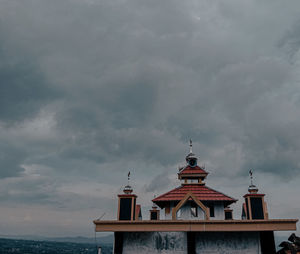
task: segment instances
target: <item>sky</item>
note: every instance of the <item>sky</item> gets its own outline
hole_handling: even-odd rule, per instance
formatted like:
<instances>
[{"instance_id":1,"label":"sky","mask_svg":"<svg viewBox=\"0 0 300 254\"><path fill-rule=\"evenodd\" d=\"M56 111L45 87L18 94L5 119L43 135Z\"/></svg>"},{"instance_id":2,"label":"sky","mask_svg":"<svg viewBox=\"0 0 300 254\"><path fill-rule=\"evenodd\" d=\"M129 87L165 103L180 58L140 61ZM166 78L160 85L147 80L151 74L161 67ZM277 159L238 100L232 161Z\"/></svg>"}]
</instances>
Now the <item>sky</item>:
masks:
<instances>
[{"instance_id":1,"label":"sky","mask_svg":"<svg viewBox=\"0 0 300 254\"><path fill-rule=\"evenodd\" d=\"M300 218L300 36L300 4L298 0L283 1L251 0L247 1L233 0L220 1L212 0L113 0L0 0L0 220L0 234L13 235L68 236L94 236L93 220L103 215L103 219L116 219L117 195L127 183L127 172L131 171L131 184L143 208L143 217L147 219L152 197L180 185L177 177L178 167L184 165L190 137L193 141L193 150L208 172L207 185L240 200L233 206L235 218L240 218L243 195L247 193L250 168L254 173L254 182L266 197L270 218Z\"/></svg>"}]
</instances>

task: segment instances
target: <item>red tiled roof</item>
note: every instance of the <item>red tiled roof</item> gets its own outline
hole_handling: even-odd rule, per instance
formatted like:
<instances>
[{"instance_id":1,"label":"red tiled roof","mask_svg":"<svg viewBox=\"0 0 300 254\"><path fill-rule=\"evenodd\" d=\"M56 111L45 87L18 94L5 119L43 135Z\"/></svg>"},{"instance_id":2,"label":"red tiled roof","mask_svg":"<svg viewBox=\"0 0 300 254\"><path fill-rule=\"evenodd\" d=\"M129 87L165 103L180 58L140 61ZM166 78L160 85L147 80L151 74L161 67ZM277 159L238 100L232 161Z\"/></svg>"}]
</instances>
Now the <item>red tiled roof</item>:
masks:
<instances>
[{"instance_id":1,"label":"red tiled roof","mask_svg":"<svg viewBox=\"0 0 300 254\"><path fill-rule=\"evenodd\" d=\"M192 167L190 167L189 165L187 166L180 172L179 173L180 175L185 174L208 174L207 172L198 166Z\"/></svg>"},{"instance_id":2,"label":"red tiled roof","mask_svg":"<svg viewBox=\"0 0 300 254\"><path fill-rule=\"evenodd\" d=\"M192 192L200 201L226 201L230 203L236 202L237 200L230 197L222 193L208 187L204 185L192 184L185 184L172 190L152 200L154 202L179 201L183 199L188 192Z\"/></svg>"}]
</instances>

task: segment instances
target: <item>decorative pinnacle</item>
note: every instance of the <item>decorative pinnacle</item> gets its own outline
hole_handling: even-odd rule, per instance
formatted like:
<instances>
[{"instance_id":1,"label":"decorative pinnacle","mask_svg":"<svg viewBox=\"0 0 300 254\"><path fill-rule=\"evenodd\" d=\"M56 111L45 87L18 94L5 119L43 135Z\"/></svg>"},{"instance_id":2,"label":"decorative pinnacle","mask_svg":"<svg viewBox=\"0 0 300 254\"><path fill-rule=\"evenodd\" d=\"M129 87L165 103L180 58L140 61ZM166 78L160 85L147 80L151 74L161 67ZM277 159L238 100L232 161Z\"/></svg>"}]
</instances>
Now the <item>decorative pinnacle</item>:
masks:
<instances>
[{"instance_id":1,"label":"decorative pinnacle","mask_svg":"<svg viewBox=\"0 0 300 254\"><path fill-rule=\"evenodd\" d=\"M127 194L130 194L133 190L131 186L130 185L130 170L128 173L128 180L127 178L128 182L126 186L125 185L123 192Z\"/></svg>"},{"instance_id":2,"label":"decorative pinnacle","mask_svg":"<svg viewBox=\"0 0 300 254\"><path fill-rule=\"evenodd\" d=\"M253 185L253 172L250 168L249 172L251 184L252 187Z\"/></svg>"},{"instance_id":3,"label":"decorative pinnacle","mask_svg":"<svg viewBox=\"0 0 300 254\"><path fill-rule=\"evenodd\" d=\"M130 179L130 170L128 173L128 185L129 187Z\"/></svg>"},{"instance_id":4,"label":"decorative pinnacle","mask_svg":"<svg viewBox=\"0 0 300 254\"><path fill-rule=\"evenodd\" d=\"M192 140L190 138L190 146L189 144L190 148L190 152L188 153L192 153Z\"/></svg>"},{"instance_id":5,"label":"decorative pinnacle","mask_svg":"<svg viewBox=\"0 0 300 254\"><path fill-rule=\"evenodd\" d=\"M258 192L258 188L253 184L253 171L251 170L249 170L250 180L250 185L248 189L249 193L256 193Z\"/></svg>"}]
</instances>

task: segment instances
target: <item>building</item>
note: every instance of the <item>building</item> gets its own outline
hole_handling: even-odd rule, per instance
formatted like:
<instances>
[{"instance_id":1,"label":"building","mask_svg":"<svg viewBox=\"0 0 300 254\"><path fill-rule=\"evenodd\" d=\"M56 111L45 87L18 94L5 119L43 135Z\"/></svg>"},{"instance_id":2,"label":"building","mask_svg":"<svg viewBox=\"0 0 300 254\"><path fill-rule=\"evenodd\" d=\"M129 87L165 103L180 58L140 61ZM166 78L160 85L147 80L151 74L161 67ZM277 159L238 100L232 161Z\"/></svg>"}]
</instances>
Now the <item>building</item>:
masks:
<instances>
[{"instance_id":1,"label":"building","mask_svg":"<svg viewBox=\"0 0 300 254\"><path fill-rule=\"evenodd\" d=\"M190 150L186 158L186 166L179 169L178 178L181 182L180 186L153 199L153 206L149 213L149 220L143 220L141 214L141 206L136 204L137 197L129 184L124 188L123 193L118 195L118 209L117 220L109 221L98 220L94 221L96 232L110 231L115 233L114 254L141 253L187 253L191 254L198 253L226 253L231 254L246 253L275 253L274 231L296 230L297 219L269 219L266 202L264 200L264 194L258 193L258 189L252 182L252 174L248 193L244 195L245 202L242 208L241 219L234 219L230 205L238 200L207 186L205 182L208 172L198 165L197 157L192 151L192 143L190 140Z\"/></svg>"}]
</instances>

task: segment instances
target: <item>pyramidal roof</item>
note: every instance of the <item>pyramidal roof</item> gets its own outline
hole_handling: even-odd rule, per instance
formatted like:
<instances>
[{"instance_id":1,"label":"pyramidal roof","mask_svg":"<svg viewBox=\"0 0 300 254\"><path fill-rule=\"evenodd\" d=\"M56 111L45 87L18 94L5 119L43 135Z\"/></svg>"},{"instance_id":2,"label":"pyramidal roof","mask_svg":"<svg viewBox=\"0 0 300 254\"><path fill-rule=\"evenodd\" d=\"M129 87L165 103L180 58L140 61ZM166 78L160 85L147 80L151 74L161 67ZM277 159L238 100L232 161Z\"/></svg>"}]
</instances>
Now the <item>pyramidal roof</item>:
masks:
<instances>
[{"instance_id":1,"label":"pyramidal roof","mask_svg":"<svg viewBox=\"0 0 300 254\"><path fill-rule=\"evenodd\" d=\"M190 174L201 174L206 175L209 173L207 172L202 168L197 165L198 166L192 167L188 165L180 169L179 173L177 173L181 175Z\"/></svg>"},{"instance_id":2,"label":"pyramidal roof","mask_svg":"<svg viewBox=\"0 0 300 254\"><path fill-rule=\"evenodd\" d=\"M161 202L179 201L183 199L186 195L189 192L193 193L200 201L223 201L228 205L237 201L237 200L233 198L215 190L204 185L189 184L185 184L183 185L178 187L166 193L159 196L152 200L155 203L160 206L161 206Z\"/></svg>"}]
</instances>

